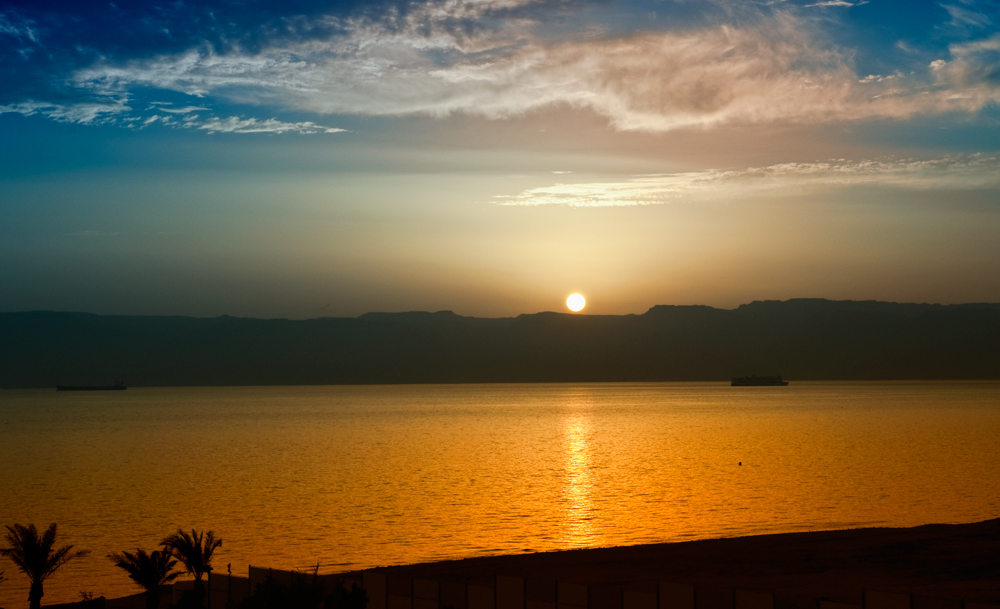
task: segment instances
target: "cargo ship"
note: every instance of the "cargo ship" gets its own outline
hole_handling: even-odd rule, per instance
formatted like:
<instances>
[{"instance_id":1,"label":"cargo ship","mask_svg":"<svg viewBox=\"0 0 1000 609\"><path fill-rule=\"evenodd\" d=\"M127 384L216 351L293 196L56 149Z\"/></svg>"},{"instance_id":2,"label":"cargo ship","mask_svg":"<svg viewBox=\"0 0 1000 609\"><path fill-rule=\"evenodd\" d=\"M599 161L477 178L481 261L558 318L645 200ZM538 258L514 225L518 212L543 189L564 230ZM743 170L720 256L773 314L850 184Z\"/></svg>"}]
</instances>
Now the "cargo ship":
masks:
<instances>
[{"instance_id":1,"label":"cargo ship","mask_svg":"<svg viewBox=\"0 0 1000 609\"><path fill-rule=\"evenodd\" d=\"M790 383L783 381L781 376L765 376L757 377L755 374L748 377L737 377L732 379L731 386L786 386Z\"/></svg>"},{"instance_id":2,"label":"cargo ship","mask_svg":"<svg viewBox=\"0 0 1000 609\"><path fill-rule=\"evenodd\" d=\"M104 385L56 385L56 391L112 391L123 390L128 389L120 379L114 383L116 384L110 386Z\"/></svg>"}]
</instances>

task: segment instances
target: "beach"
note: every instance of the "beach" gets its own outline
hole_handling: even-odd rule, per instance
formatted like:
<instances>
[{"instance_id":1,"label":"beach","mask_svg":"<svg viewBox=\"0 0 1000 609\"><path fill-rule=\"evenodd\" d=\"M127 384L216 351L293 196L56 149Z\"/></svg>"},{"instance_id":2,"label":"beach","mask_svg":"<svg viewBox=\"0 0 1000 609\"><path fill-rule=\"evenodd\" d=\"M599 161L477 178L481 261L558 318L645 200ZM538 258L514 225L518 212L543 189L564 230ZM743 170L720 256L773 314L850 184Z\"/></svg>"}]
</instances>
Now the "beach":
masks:
<instances>
[{"instance_id":1,"label":"beach","mask_svg":"<svg viewBox=\"0 0 1000 609\"><path fill-rule=\"evenodd\" d=\"M634 607L712 609L885 609L989 609L1000 604L1000 518L969 524L936 524L906 528L868 528L749 536L670 543L515 554L372 568L361 571L320 574L328 589L338 580L361 583L368 591L368 609L494 608L627 609ZM228 599L235 606L253 585L269 577L286 584L297 577L312 578L311 573L274 570L255 565L248 581L237 568L231 579L218 571L211 576L212 608L225 609ZM141 594L106 600L105 609L142 609L144 601ZM177 598L181 590L190 588L190 582L178 582L174 591L163 589L164 599ZM567 602L567 590L581 600Z\"/></svg>"},{"instance_id":2,"label":"beach","mask_svg":"<svg viewBox=\"0 0 1000 609\"><path fill-rule=\"evenodd\" d=\"M658 581L773 593L778 605L784 604L814 606L817 599L861 605L864 589L1000 604L1000 518L969 524L937 524L907 528L874 528L764 535L621 547L585 549L487 557L391 567L385 569L389 579L416 578L435 580L486 580L497 574L541 580L556 580L588 585L643 589Z\"/></svg>"}]
</instances>

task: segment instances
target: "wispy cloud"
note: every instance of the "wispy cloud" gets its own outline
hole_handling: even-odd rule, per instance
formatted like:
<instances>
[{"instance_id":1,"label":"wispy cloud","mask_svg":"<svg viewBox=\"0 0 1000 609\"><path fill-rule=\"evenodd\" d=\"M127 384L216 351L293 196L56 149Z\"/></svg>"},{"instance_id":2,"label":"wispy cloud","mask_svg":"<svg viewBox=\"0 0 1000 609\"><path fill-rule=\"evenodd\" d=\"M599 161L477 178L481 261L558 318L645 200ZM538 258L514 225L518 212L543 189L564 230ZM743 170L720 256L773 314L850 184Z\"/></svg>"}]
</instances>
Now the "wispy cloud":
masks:
<instances>
[{"instance_id":1,"label":"wispy cloud","mask_svg":"<svg viewBox=\"0 0 1000 609\"><path fill-rule=\"evenodd\" d=\"M27 116L39 114L60 122L84 124L101 124L115 120L128 127L140 129L156 124L202 130L211 133L269 133L328 134L346 132L345 129L324 126L311 121L299 122L285 122L275 119L240 118L234 116L223 118L213 116L203 119L198 119L197 114L209 110L202 107L171 108L161 104L152 106L155 111L165 113L146 116L132 116L126 115L131 109L123 99L118 101L65 104L57 104L32 101L0 106L0 113L17 113ZM182 122L175 121L174 115L181 115Z\"/></svg>"},{"instance_id":2,"label":"wispy cloud","mask_svg":"<svg viewBox=\"0 0 1000 609\"><path fill-rule=\"evenodd\" d=\"M523 21L512 20L495 29L458 33L446 27L447 19L460 12L478 10L477 3L455 1L415 11L393 28L366 22L343 25L350 34L326 40L268 48L254 54L218 54L205 49L116 65L97 65L74 74L74 85L103 95L122 94L139 85L244 103L264 104L323 114L399 115L464 113L503 119L547 106L560 105L589 109L607 117L614 126L623 130L659 131L733 123L853 121L874 118L904 119L923 114L976 111L1000 99L1000 84L988 78L971 78L986 59L972 50L983 42L952 46L951 57L918 73L877 78L858 77L846 52L819 43L811 24L789 13L777 12L746 27L723 26L696 30L548 42L533 34Z\"/></svg>"},{"instance_id":3,"label":"wispy cloud","mask_svg":"<svg viewBox=\"0 0 1000 609\"><path fill-rule=\"evenodd\" d=\"M950 188L960 190L1000 187L1000 158L993 156L971 155L930 160L872 160L856 162L841 159L814 163L792 163L729 171L712 169L703 171L635 176L619 182L559 184L527 190L517 195L503 195L495 197L497 204L523 206L558 205L577 207L631 206L665 204L672 202L733 199L765 194L800 193L824 189L858 186L871 186L923 190Z\"/></svg>"},{"instance_id":4,"label":"wispy cloud","mask_svg":"<svg viewBox=\"0 0 1000 609\"><path fill-rule=\"evenodd\" d=\"M208 108L195 106L190 106L179 108L175 108L165 105L160 105L156 108L158 111L175 114L188 114L207 111L209 110Z\"/></svg>"},{"instance_id":5,"label":"wispy cloud","mask_svg":"<svg viewBox=\"0 0 1000 609\"><path fill-rule=\"evenodd\" d=\"M0 13L0 35L5 35L28 40L32 42L38 42L38 33L33 21L23 19L2 13Z\"/></svg>"},{"instance_id":6,"label":"wispy cloud","mask_svg":"<svg viewBox=\"0 0 1000 609\"><path fill-rule=\"evenodd\" d=\"M137 123L138 128L143 128L158 122L168 125L174 122L171 116L153 115L142 120L136 119L133 122Z\"/></svg>"},{"instance_id":7,"label":"wispy cloud","mask_svg":"<svg viewBox=\"0 0 1000 609\"><path fill-rule=\"evenodd\" d=\"M985 14L955 5L951 4L941 4L941 7L945 9L949 14L951 18L949 26L963 29L968 28L973 28L978 29L990 26L992 23L991 19Z\"/></svg>"},{"instance_id":8,"label":"wispy cloud","mask_svg":"<svg viewBox=\"0 0 1000 609\"><path fill-rule=\"evenodd\" d=\"M805 5L807 7L852 7L869 3L867 0L855 1L854 2L847 0L827 0Z\"/></svg>"},{"instance_id":9,"label":"wispy cloud","mask_svg":"<svg viewBox=\"0 0 1000 609\"><path fill-rule=\"evenodd\" d=\"M995 34L991 37L966 43L951 45L950 50L952 61L936 60L930 67L937 77L939 83L956 96L973 94L977 91L988 89L992 92L994 101L998 100L997 93L1000 89L1000 34Z\"/></svg>"},{"instance_id":10,"label":"wispy cloud","mask_svg":"<svg viewBox=\"0 0 1000 609\"><path fill-rule=\"evenodd\" d=\"M213 133L286 133L291 132L305 134L346 132L344 129L327 127L311 122L301 122L291 123L279 121L275 119L260 120L253 118L243 119L236 117L230 117L223 119L213 117L203 122L189 121L184 125Z\"/></svg>"},{"instance_id":11,"label":"wispy cloud","mask_svg":"<svg viewBox=\"0 0 1000 609\"><path fill-rule=\"evenodd\" d=\"M33 101L29 101L0 106L0 113L17 113L27 116L39 114L60 122L87 124L103 123L127 112L131 109L127 104L125 99L100 102L83 102L71 104L61 104Z\"/></svg>"}]
</instances>

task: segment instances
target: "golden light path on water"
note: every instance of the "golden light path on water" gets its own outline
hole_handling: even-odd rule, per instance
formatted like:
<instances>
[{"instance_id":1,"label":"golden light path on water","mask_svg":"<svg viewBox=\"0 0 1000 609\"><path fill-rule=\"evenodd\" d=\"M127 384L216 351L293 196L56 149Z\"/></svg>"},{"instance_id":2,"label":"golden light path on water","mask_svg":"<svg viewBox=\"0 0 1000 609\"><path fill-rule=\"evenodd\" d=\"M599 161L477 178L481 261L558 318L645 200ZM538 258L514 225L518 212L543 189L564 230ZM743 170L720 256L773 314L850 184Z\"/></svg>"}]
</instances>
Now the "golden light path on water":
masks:
<instances>
[{"instance_id":1,"label":"golden light path on water","mask_svg":"<svg viewBox=\"0 0 1000 609\"><path fill-rule=\"evenodd\" d=\"M59 541L93 551L89 557L69 563L46 583L45 603L76 600L82 590L113 598L138 591L107 559L107 553L140 547L149 550L178 527L215 530L224 541L214 564L244 575L248 566L307 569L319 563L323 572L481 555L877 525L910 526L934 522L974 522L1000 515L1000 383L794 383L784 388L731 388L727 383L187 388L132 388L123 392L79 394L48 390L0 391L0 524L59 523ZM0 585L0 607L26 608L27 583L11 564L0 560L8 580Z\"/></svg>"},{"instance_id":2,"label":"golden light path on water","mask_svg":"<svg viewBox=\"0 0 1000 609\"><path fill-rule=\"evenodd\" d=\"M567 472L565 485L567 534L565 540L565 547L592 547L601 545L601 537L593 522L593 506L591 501L592 485L590 474L589 440L590 428L589 414L585 404L571 402L569 406L571 410L565 421L566 463Z\"/></svg>"}]
</instances>

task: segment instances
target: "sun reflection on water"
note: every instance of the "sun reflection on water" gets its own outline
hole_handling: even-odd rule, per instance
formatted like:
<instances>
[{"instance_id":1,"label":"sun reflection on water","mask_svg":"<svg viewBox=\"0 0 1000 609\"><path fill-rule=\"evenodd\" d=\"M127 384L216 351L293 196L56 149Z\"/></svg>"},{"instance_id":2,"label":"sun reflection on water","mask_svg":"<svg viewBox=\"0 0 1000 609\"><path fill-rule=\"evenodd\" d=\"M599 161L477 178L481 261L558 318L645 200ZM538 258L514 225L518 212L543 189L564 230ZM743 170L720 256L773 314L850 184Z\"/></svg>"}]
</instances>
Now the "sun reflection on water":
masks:
<instances>
[{"instance_id":1,"label":"sun reflection on water","mask_svg":"<svg viewBox=\"0 0 1000 609\"><path fill-rule=\"evenodd\" d=\"M591 475L591 460L590 439L592 423L589 405L582 399L572 399L569 405L570 412L566 416L563 426L563 436L565 447L565 482L563 488L565 508L565 535L563 542L570 547L594 546L600 538L593 502L594 482Z\"/></svg>"}]
</instances>

